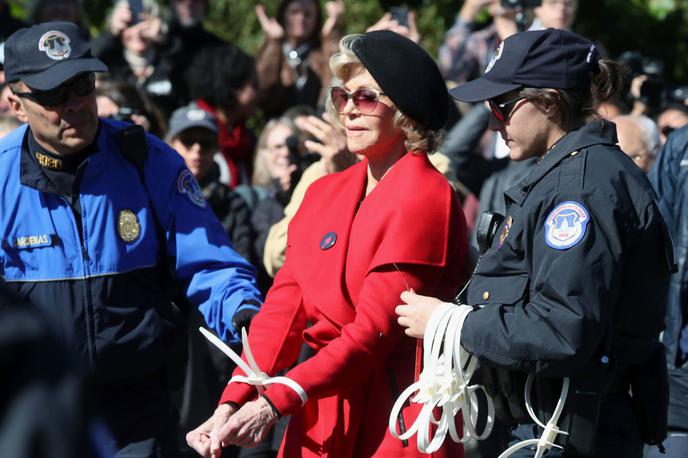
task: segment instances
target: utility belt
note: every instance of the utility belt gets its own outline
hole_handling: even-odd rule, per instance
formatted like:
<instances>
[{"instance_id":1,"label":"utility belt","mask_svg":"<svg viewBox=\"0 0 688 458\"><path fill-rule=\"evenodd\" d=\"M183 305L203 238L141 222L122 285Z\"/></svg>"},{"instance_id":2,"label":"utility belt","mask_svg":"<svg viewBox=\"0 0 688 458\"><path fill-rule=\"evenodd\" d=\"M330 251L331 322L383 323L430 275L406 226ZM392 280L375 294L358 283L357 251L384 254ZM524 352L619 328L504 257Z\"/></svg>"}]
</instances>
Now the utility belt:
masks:
<instances>
[{"instance_id":1,"label":"utility belt","mask_svg":"<svg viewBox=\"0 0 688 458\"><path fill-rule=\"evenodd\" d=\"M668 383L664 349L661 345L644 363L621 369L602 364L578 376L571 378L568 396L557 427L570 434L557 436L556 443L564 448L566 455L579 456L594 456L601 408L608 395L625 394L629 396L643 442L652 445L660 445L667 435ZM526 410L524 391L527 373L483 366L476 373L470 383L481 383L493 400L495 408L495 416L501 421L509 425L521 423L533 423ZM532 407L537 416L545 421L552 416L561 392L562 378L535 377L531 393Z\"/></svg>"}]
</instances>

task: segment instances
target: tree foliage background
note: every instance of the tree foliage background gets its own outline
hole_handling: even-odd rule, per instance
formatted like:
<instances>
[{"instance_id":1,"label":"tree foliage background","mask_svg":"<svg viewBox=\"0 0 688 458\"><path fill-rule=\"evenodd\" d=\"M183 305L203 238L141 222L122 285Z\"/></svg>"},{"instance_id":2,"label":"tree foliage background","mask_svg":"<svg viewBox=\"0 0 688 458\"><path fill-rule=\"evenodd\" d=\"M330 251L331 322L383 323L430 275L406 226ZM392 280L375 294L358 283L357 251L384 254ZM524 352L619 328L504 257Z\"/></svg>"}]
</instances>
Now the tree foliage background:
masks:
<instances>
[{"instance_id":1,"label":"tree foliage background","mask_svg":"<svg viewBox=\"0 0 688 458\"><path fill-rule=\"evenodd\" d=\"M688 0L579 0L578 18L574 26L574 30L603 45L613 58L628 50L640 51L644 56L662 59L666 66L666 74L674 83L688 84ZM385 10L380 3L407 3L416 8L418 25L424 46L435 56L444 33L453 23L456 14L460 8L463 0L419 0L404 2L365 0L345 0L346 12L344 23L345 31L352 33L362 32L381 17ZM205 25L218 35L237 44L250 53L255 51L260 43L262 33L254 12L256 0L210 0L210 13ZM109 0L83 0L82 5L93 34L102 28L113 2ZM18 17L25 17L35 0L9 0ZM268 12L274 15L280 0L263 0ZM162 4L166 0L157 0Z\"/></svg>"}]
</instances>

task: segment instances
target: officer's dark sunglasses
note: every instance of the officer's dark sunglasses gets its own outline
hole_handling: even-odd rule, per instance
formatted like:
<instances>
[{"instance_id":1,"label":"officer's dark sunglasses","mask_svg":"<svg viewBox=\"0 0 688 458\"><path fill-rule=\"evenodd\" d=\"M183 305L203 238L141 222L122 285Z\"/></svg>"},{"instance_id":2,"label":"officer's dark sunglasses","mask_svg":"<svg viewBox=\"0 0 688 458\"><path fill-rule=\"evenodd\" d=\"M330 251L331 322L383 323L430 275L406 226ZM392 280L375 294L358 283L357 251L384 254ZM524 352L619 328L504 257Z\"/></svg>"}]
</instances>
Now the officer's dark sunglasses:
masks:
<instances>
[{"instance_id":1,"label":"officer's dark sunglasses","mask_svg":"<svg viewBox=\"0 0 688 458\"><path fill-rule=\"evenodd\" d=\"M488 100L488 102L491 112L496 119L502 123L506 123L509 118L511 113L518 102L528 97L520 96L516 98L502 103L497 103L492 100Z\"/></svg>"},{"instance_id":2,"label":"officer's dark sunglasses","mask_svg":"<svg viewBox=\"0 0 688 458\"><path fill-rule=\"evenodd\" d=\"M70 81L50 90L32 90L32 92L11 92L18 97L29 99L42 106L49 107L61 105L67 100L70 92L79 97L88 95L95 90L95 75L92 71L80 75Z\"/></svg>"},{"instance_id":3,"label":"officer's dark sunglasses","mask_svg":"<svg viewBox=\"0 0 688 458\"><path fill-rule=\"evenodd\" d=\"M361 114L370 114L376 109L380 97L386 95L378 90L364 88L358 89L351 93L341 87L331 87L330 92L331 100L334 107L338 113L342 113L349 99L352 99L354 105Z\"/></svg>"}]
</instances>

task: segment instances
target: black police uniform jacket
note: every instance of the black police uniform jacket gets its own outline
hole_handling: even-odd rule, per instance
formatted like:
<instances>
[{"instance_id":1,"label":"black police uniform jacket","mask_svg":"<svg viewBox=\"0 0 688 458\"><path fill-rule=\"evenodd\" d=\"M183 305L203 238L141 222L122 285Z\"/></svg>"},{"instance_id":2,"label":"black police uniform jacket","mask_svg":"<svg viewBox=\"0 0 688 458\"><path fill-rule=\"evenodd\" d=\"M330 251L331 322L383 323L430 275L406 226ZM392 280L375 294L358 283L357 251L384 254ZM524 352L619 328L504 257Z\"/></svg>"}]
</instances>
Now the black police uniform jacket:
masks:
<instances>
[{"instance_id":1,"label":"black police uniform jacket","mask_svg":"<svg viewBox=\"0 0 688 458\"><path fill-rule=\"evenodd\" d=\"M461 339L464 347L483 361L495 366L547 376L574 376L581 373L604 354L621 367L644 362L660 345L658 337L664 326L663 292L668 282L672 262L671 242L648 181L642 171L618 148L614 124L597 121L569 133L556 144L524 180L505 192L506 214L489 250L483 255L471 280L467 298L469 304L485 306L467 315Z\"/></svg>"}]
</instances>

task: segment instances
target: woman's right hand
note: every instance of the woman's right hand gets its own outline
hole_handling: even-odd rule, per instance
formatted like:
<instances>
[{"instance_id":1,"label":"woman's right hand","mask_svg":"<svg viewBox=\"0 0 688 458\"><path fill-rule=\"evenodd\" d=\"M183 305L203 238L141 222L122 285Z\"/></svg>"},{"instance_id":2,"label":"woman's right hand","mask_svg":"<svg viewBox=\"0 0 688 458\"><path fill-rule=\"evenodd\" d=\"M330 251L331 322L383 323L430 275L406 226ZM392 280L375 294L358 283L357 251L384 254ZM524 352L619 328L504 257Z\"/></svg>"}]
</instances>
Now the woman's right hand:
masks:
<instances>
[{"instance_id":1,"label":"woman's right hand","mask_svg":"<svg viewBox=\"0 0 688 458\"><path fill-rule=\"evenodd\" d=\"M280 40L284 37L285 33L284 29L277 20L276 18L269 17L266 13L263 4L258 4L255 8L256 15L265 34L270 38L276 40Z\"/></svg>"},{"instance_id":2,"label":"woman's right hand","mask_svg":"<svg viewBox=\"0 0 688 458\"><path fill-rule=\"evenodd\" d=\"M335 127L328 113L324 113L322 119L315 116L299 117L295 121L298 128L314 137L318 141L306 140L304 145L308 151L319 154L322 158L325 172L329 174L343 170L354 164L357 160L356 156L348 151L346 136L344 132L341 128Z\"/></svg>"},{"instance_id":3,"label":"woman's right hand","mask_svg":"<svg viewBox=\"0 0 688 458\"><path fill-rule=\"evenodd\" d=\"M398 305L395 309L396 314L399 316L397 320L398 324L405 328L405 334L411 337L420 338L424 338L425 329L432 313L438 307L444 302L436 298L417 294L412 290L405 291L401 294L401 298L404 304Z\"/></svg>"},{"instance_id":4,"label":"woman's right hand","mask_svg":"<svg viewBox=\"0 0 688 458\"><path fill-rule=\"evenodd\" d=\"M236 406L229 404L220 404L211 417L195 429L187 433L186 438L187 444L199 454L205 458L220 458L222 451L222 446L218 438L218 434L221 428L228 422L230 418L237 410Z\"/></svg>"}]
</instances>

